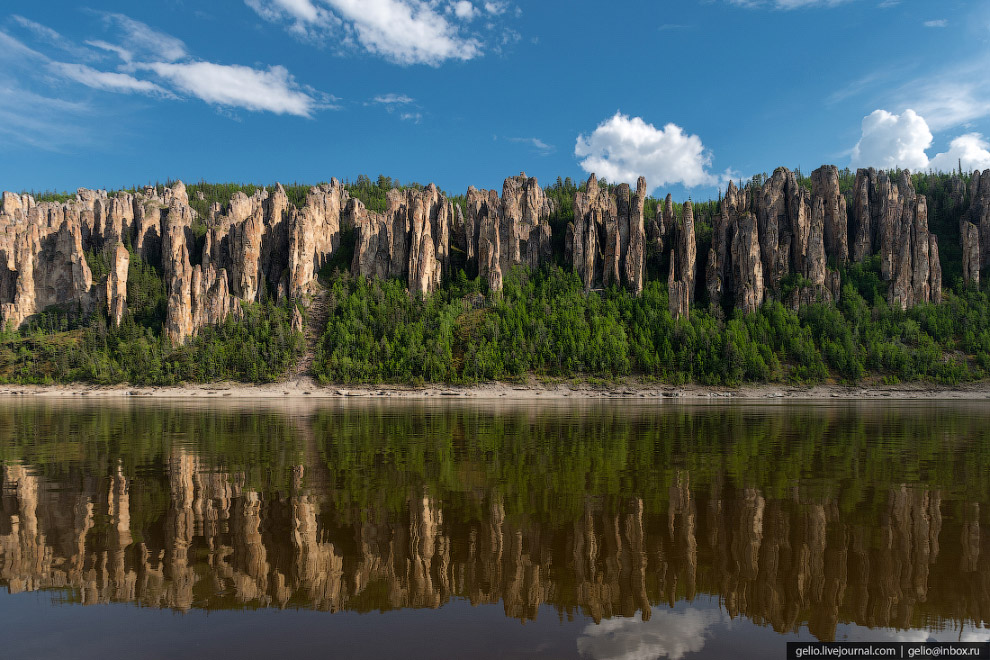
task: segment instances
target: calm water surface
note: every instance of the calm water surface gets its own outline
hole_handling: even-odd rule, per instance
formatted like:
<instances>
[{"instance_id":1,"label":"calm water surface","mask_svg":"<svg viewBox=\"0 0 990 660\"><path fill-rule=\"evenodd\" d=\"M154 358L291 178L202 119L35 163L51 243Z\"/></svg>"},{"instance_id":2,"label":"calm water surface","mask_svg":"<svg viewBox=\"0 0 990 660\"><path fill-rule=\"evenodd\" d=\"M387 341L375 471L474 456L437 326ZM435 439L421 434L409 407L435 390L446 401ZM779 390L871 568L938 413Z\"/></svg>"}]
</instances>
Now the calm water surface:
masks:
<instances>
[{"instance_id":1,"label":"calm water surface","mask_svg":"<svg viewBox=\"0 0 990 660\"><path fill-rule=\"evenodd\" d=\"M786 640L990 640L990 406L978 403L699 405L582 402L517 404L377 400L317 405L259 403L0 401L0 658L67 658L329 657L336 658L784 658Z\"/></svg>"}]
</instances>

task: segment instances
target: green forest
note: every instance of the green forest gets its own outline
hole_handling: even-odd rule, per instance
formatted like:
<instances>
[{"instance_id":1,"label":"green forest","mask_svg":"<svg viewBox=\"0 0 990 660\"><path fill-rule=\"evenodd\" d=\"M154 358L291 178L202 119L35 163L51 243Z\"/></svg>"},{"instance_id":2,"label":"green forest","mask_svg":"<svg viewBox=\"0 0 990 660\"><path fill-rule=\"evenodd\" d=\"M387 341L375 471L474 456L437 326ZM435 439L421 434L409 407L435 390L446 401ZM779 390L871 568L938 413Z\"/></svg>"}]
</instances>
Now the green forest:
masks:
<instances>
[{"instance_id":1,"label":"green forest","mask_svg":"<svg viewBox=\"0 0 990 660\"><path fill-rule=\"evenodd\" d=\"M674 320L668 311L665 270L657 255L647 255L647 283L640 297L618 287L587 294L577 276L563 265L563 235L573 216L574 194L585 185L559 179L544 188L556 207L550 219L557 261L536 272L518 266L506 274L502 292L490 293L455 251L451 276L439 291L428 297L410 295L402 281L367 280L348 273L349 258L336 258L320 273L329 312L325 327L317 328L311 375L321 383L462 384L535 378L603 383L632 378L661 383L733 386L749 382L879 384L920 381L950 385L985 379L990 375L990 299L987 292L962 285L959 222L969 202L951 197L952 174L913 174L915 189L929 198L929 226L938 236L945 286L943 303L902 310L887 304L877 258L857 264L829 264L840 272L843 287L838 301L791 309L772 299L750 315L709 305L703 276L718 199L694 203L699 260L696 302L689 318ZM128 279L128 312L118 328L101 312L85 315L62 309L47 310L19 329L0 333L0 382L162 385L214 381L277 382L289 377L307 349L304 336L290 328L294 302L242 303L240 314L215 327L204 329L184 346L171 346L163 332L167 296L161 268L131 255ZM343 185L371 210L384 211L387 190L403 185L389 177L362 177ZM209 205L225 202L238 190L251 195L255 185L199 183L187 187L204 223ZM303 205L309 185L284 186L292 204ZM96 281L109 268L101 254L87 254ZM840 170L841 191L850 196L855 174ZM343 233L341 255L353 254L354 231ZM651 197L646 202L647 218L655 217L662 200ZM802 186L811 181L797 172ZM203 223L193 231L205 235ZM758 186L766 174L752 179Z\"/></svg>"}]
</instances>

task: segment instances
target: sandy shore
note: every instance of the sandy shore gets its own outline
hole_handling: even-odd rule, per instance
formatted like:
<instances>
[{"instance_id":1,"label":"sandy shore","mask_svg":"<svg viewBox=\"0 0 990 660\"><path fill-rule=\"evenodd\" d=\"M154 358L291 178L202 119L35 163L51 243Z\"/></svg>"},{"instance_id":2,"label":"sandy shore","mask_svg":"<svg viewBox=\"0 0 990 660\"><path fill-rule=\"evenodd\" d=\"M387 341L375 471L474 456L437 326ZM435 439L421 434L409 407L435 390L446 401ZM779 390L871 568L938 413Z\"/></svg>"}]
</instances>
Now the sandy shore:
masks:
<instances>
[{"instance_id":1,"label":"sandy shore","mask_svg":"<svg viewBox=\"0 0 990 660\"><path fill-rule=\"evenodd\" d=\"M973 383L951 388L932 384L916 383L888 386L862 386L820 385L809 387L774 385L749 385L736 388L703 387L694 385L674 386L633 380L597 385L569 381L551 382L532 381L526 384L496 383L472 386L380 387L322 386L307 378L267 385L247 385L239 383L221 383L172 387L92 386L82 384L46 386L0 386L0 397L145 397L181 399L196 398L276 399L284 398L337 399L353 397L448 398L509 399L591 399L614 398L639 399L662 398L696 400L701 399L818 399L977 400L990 399L990 382Z\"/></svg>"}]
</instances>

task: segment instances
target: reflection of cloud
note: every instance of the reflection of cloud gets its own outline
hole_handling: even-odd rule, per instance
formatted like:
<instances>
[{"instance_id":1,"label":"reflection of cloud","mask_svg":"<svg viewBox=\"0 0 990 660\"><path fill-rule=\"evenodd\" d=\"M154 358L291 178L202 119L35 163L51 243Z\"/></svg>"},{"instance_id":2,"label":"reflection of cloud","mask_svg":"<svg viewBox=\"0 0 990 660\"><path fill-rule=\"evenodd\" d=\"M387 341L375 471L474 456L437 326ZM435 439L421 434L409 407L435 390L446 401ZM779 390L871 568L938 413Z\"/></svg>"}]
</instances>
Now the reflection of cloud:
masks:
<instances>
[{"instance_id":1,"label":"reflection of cloud","mask_svg":"<svg viewBox=\"0 0 990 660\"><path fill-rule=\"evenodd\" d=\"M704 647L710 627L724 620L724 614L717 610L700 610L692 607L680 612L665 610L654 610L649 621L616 618L587 626L577 641L578 650L582 657L598 660L654 660L660 658L679 660L689 653L698 652Z\"/></svg>"},{"instance_id":2,"label":"reflection of cloud","mask_svg":"<svg viewBox=\"0 0 990 660\"><path fill-rule=\"evenodd\" d=\"M938 631L930 631L922 629L911 629L901 630L890 628L872 628L851 624L842 631L841 641L889 642L906 642L917 643L929 641L946 642L964 642L985 643L990 642L990 628L983 626L964 626L963 630L953 629Z\"/></svg>"}]
</instances>

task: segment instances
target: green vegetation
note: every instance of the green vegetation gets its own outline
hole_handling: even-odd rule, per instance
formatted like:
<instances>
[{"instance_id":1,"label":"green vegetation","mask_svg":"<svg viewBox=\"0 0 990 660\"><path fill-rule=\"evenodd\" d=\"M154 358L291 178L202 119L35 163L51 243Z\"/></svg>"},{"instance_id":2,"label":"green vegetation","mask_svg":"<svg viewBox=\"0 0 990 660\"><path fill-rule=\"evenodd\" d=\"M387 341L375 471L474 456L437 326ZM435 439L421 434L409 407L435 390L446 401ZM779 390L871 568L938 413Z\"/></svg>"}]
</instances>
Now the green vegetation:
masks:
<instances>
[{"instance_id":1,"label":"green vegetation","mask_svg":"<svg viewBox=\"0 0 990 660\"><path fill-rule=\"evenodd\" d=\"M232 380L258 383L273 382L283 377L302 353L303 337L291 329L292 306L272 303L242 304L240 318L230 317L219 326L203 328L196 337L183 346L173 347L163 334L167 299L164 280L157 270L132 253L128 281L128 311L119 327L114 328L102 312L85 315L76 310L54 308L32 319L19 332L6 332L0 335L0 383L59 383L82 381L100 384L172 385L184 382L209 382ZM91 263L98 264L103 260L94 256Z\"/></svg>"},{"instance_id":2,"label":"green vegetation","mask_svg":"<svg viewBox=\"0 0 990 660\"><path fill-rule=\"evenodd\" d=\"M990 376L990 304L986 293L962 286L958 225L968 207L968 175L912 174L917 192L928 196L929 226L937 233L946 289L943 305L923 305L904 311L887 305L877 257L858 264L829 266L839 269L843 285L841 300L792 310L772 300L750 316L709 306L704 267L719 201L694 202L699 261L695 305L688 320L674 321L668 312L664 256L647 253L647 286L638 298L619 288L588 294L563 262L565 229L574 218L574 195L587 184L559 178L545 189L554 207L551 219L555 262L539 273L519 268L507 274L502 293L487 293L460 250L452 248L452 279L428 298L410 296L400 281L369 281L349 275L356 231L345 229L340 248L319 274L329 288L329 319L316 348L313 374L323 382L372 383L468 383L529 378L581 378L594 382L631 376L665 382L734 385L746 382L892 382L922 380L953 384ZM244 306L242 317L205 330L185 346L174 348L163 337L168 292L159 268L132 254L128 282L128 314L117 329L101 313L87 314L81 309L52 309L31 320L21 330L0 335L0 382L70 382L162 384L229 379L267 383L284 377L302 352L302 337L290 331L291 307L268 302ZM195 262L206 231L209 207L241 192L251 195L262 185L196 183L186 188L199 215L191 257ZM423 186L361 175L342 185L372 211L383 212L389 189ZM105 277L111 265L103 253L85 254L96 283ZM795 274L784 277L774 298L785 300L808 281ZM294 184L284 187L292 205L303 205L310 185ZM855 173L841 170L840 187L850 203ZM653 196L646 200L647 217L656 217L663 202ZM800 185L810 186L810 179L796 171ZM676 203L675 216L683 217L683 204ZM752 184L761 185L766 174L753 177ZM600 179L601 186L611 191L616 185ZM463 197L449 198L463 206Z\"/></svg>"},{"instance_id":3,"label":"green vegetation","mask_svg":"<svg viewBox=\"0 0 990 660\"><path fill-rule=\"evenodd\" d=\"M313 368L324 382L398 383L445 382L459 383L519 379L528 375L601 377L608 378L634 375L675 383L696 382L712 385L735 385L745 382L817 383L833 379L853 383L867 377L884 382L925 379L950 384L987 377L990 367L990 298L979 292L948 293L943 305L922 305L906 311L890 307L882 297L875 261L848 268L840 303L809 305L796 312L777 302L769 302L756 312L745 316L738 312L725 319L702 309L693 310L690 319L674 321L669 312L665 285L650 281L639 298L619 288L586 295L578 277L555 266L536 274L517 267L506 278L501 295L481 296L478 282L461 275L448 287L427 299L410 297L398 281L368 281L338 272L331 283L330 318Z\"/></svg>"}]
</instances>

